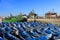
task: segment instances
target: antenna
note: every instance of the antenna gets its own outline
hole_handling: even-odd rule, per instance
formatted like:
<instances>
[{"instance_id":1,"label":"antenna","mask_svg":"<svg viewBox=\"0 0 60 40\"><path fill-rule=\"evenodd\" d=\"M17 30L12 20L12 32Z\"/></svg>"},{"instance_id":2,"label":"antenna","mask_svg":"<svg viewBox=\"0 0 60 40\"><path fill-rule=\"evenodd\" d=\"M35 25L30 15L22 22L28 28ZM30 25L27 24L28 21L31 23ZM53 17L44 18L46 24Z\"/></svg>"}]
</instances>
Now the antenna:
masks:
<instances>
[{"instance_id":1,"label":"antenna","mask_svg":"<svg viewBox=\"0 0 60 40\"><path fill-rule=\"evenodd\" d=\"M53 14L54 13L54 9L52 9Z\"/></svg>"}]
</instances>

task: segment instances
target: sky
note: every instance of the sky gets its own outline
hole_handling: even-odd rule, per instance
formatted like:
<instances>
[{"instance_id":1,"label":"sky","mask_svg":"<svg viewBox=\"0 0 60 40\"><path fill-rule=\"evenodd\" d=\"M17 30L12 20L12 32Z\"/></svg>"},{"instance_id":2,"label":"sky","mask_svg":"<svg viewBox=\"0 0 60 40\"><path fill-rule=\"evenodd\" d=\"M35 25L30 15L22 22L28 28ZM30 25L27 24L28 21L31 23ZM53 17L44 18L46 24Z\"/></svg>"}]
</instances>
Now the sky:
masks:
<instances>
[{"instance_id":1,"label":"sky","mask_svg":"<svg viewBox=\"0 0 60 40\"><path fill-rule=\"evenodd\" d=\"M0 0L0 16L5 16L3 17L8 16L9 16L11 12L12 15L17 15L21 13L19 12L23 12L23 13L28 15L31 10L34 9L35 13L39 15L40 16L44 16L46 12L47 14L48 11L52 11L54 8L54 12L58 13L59 15L60 13L60 0Z\"/></svg>"}]
</instances>

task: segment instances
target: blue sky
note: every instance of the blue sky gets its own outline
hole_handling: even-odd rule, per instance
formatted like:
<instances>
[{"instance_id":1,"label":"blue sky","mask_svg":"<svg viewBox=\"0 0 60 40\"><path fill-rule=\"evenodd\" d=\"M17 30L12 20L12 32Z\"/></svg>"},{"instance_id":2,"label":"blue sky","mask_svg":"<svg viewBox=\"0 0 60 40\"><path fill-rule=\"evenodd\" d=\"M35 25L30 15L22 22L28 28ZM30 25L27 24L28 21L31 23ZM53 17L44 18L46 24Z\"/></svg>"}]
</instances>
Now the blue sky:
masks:
<instances>
[{"instance_id":1,"label":"blue sky","mask_svg":"<svg viewBox=\"0 0 60 40\"><path fill-rule=\"evenodd\" d=\"M35 13L41 16L44 16L45 13L52 10L53 9L55 9L53 10L59 14L60 14L60 0L0 0L0 16L9 16L11 12L13 15L17 15L21 12L22 12L26 14L28 14L33 8L35 12Z\"/></svg>"}]
</instances>

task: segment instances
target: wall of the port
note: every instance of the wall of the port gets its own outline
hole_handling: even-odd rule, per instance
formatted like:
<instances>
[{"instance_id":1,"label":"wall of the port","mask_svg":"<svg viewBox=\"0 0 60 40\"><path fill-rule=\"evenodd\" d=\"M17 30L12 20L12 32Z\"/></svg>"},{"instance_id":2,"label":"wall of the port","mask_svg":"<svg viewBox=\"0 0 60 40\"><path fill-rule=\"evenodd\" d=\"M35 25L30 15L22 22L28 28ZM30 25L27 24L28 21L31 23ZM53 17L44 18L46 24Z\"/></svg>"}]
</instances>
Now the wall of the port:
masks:
<instances>
[{"instance_id":1,"label":"wall of the port","mask_svg":"<svg viewBox=\"0 0 60 40\"><path fill-rule=\"evenodd\" d=\"M45 22L57 24L60 24L60 19L35 19L36 21ZM34 21L34 19L27 19L27 21Z\"/></svg>"}]
</instances>

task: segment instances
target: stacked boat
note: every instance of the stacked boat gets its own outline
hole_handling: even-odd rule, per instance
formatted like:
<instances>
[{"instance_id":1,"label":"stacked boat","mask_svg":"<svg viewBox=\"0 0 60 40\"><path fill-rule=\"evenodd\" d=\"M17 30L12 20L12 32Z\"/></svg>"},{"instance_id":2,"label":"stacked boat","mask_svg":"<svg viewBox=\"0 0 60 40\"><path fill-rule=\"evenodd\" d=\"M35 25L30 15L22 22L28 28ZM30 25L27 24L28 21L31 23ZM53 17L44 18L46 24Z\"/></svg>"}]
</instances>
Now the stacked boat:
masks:
<instances>
[{"instance_id":1,"label":"stacked boat","mask_svg":"<svg viewBox=\"0 0 60 40\"><path fill-rule=\"evenodd\" d=\"M0 40L56 40L60 39L60 25L57 25L56 23L56 25L49 23L35 22L3 22L1 23L0 24Z\"/></svg>"}]
</instances>

